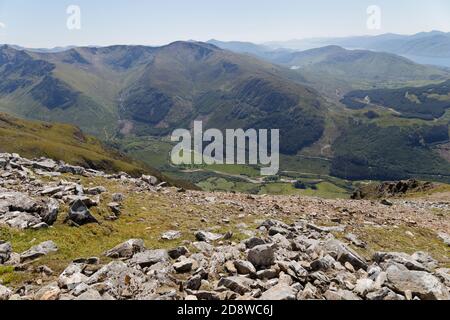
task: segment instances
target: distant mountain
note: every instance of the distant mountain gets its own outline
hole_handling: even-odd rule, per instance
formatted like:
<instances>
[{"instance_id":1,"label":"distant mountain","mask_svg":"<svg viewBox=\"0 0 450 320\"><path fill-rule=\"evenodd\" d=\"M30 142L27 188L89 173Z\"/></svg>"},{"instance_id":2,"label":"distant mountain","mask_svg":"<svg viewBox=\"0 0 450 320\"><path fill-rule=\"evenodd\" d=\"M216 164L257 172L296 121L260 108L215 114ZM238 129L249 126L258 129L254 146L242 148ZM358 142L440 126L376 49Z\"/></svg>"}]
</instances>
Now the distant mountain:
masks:
<instances>
[{"instance_id":1,"label":"distant mountain","mask_svg":"<svg viewBox=\"0 0 450 320\"><path fill-rule=\"evenodd\" d=\"M274 49L278 49L282 48L298 50L304 50L321 47L329 45L337 45L349 49L362 49L386 52L395 54L405 56L419 63L425 63L450 67L450 33L446 33L438 31L424 32L412 35L384 34L376 36L362 36L338 38L321 38L315 39L295 40L284 42L272 42L265 45Z\"/></svg>"},{"instance_id":2,"label":"distant mountain","mask_svg":"<svg viewBox=\"0 0 450 320\"><path fill-rule=\"evenodd\" d=\"M450 72L437 67L421 65L403 57L394 54L364 50L347 50L337 46L327 46L325 47L287 54L278 58L274 62L298 71L306 80L308 84L324 93L334 95L336 91L342 93L361 88L371 88L397 86L402 86L409 82L432 81L443 81L450 78Z\"/></svg>"},{"instance_id":3,"label":"distant mountain","mask_svg":"<svg viewBox=\"0 0 450 320\"><path fill-rule=\"evenodd\" d=\"M19 50L25 50L33 52L52 53L61 52L69 50L75 48L75 46L58 47L50 48L28 48L20 46L15 45L11 45L12 48Z\"/></svg>"},{"instance_id":4,"label":"distant mountain","mask_svg":"<svg viewBox=\"0 0 450 320\"><path fill-rule=\"evenodd\" d=\"M76 48L61 52L51 53L20 51L6 45L0 48L0 110L23 116L45 120L71 122L92 133L105 137L116 134L167 135L177 128L190 128L194 119L203 119L206 126L218 128L279 128L283 137L281 148L284 153L294 153L318 140L322 136L326 109L324 100L313 90L288 80L284 75L290 71L244 55L236 54L206 43L176 42L162 47L126 46L116 46L101 48Z\"/></svg>"},{"instance_id":5,"label":"distant mountain","mask_svg":"<svg viewBox=\"0 0 450 320\"><path fill-rule=\"evenodd\" d=\"M274 49L268 46L260 45L249 42L241 42L235 41L225 42L217 40L209 40L208 43L212 44L222 49L228 50L237 53L251 55L258 57L271 62L281 59L286 55L292 54L293 50L287 49Z\"/></svg>"},{"instance_id":6,"label":"distant mountain","mask_svg":"<svg viewBox=\"0 0 450 320\"><path fill-rule=\"evenodd\" d=\"M363 106L364 110L332 104L304 82L324 91L342 87L351 92L356 88L373 88L375 84L390 85L390 79L405 79L418 77L427 81L440 78L439 69L420 66L398 56L364 51L350 51L335 46L301 53L285 52L277 57L278 66L248 54L238 54L211 44L194 42L176 42L162 47L131 46L89 47L74 48L60 52L33 52L5 46L0 47L0 111L27 118L75 124L84 131L120 145L123 137L141 139L147 136L165 137L177 128L190 128L194 120L203 120L205 128L276 128L281 130L281 152L290 155L305 153L322 158L325 149L331 163L331 175L353 179L380 179L384 180L420 176L450 180L450 163L434 149L435 143L446 143L443 132L448 131L448 121L444 116L429 122L415 112L403 115L416 117L411 121L401 119L396 113L396 106ZM432 104L433 117L439 116L445 108Z\"/></svg>"},{"instance_id":7,"label":"distant mountain","mask_svg":"<svg viewBox=\"0 0 450 320\"><path fill-rule=\"evenodd\" d=\"M352 90L391 86L401 86L408 82L445 80L450 78L450 72L441 68L417 64L410 60L394 54L364 50L348 50L339 46L333 45L302 51L276 50L271 52L268 47L260 46L249 43L227 43L215 41L222 48L236 52L243 52L282 66L289 68L301 75L301 80L323 93L331 97L336 97L336 92L340 95Z\"/></svg>"}]
</instances>

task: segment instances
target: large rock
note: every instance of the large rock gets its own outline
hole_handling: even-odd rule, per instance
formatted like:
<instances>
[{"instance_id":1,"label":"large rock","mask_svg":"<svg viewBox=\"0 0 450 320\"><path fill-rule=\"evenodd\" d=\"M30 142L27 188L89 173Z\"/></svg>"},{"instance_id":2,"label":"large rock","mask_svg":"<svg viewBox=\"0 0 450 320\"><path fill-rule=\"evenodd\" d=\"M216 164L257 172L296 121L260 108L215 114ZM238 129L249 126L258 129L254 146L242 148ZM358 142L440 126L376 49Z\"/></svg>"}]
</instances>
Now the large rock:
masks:
<instances>
[{"instance_id":1,"label":"large rock","mask_svg":"<svg viewBox=\"0 0 450 320\"><path fill-rule=\"evenodd\" d=\"M12 251L12 247L10 243L2 243L4 244L0 244L0 264L4 264L5 263L10 259Z\"/></svg>"},{"instance_id":2,"label":"large rock","mask_svg":"<svg viewBox=\"0 0 450 320\"><path fill-rule=\"evenodd\" d=\"M242 260L237 260L234 262L234 266L239 274L246 275L250 274L254 274L256 273L256 269L251 262Z\"/></svg>"},{"instance_id":3,"label":"large rock","mask_svg":"<svg viewBox=\"0 0 450 320\"><path fill-rule=\"evenodd\" d=\"M102 296L100 294L97 290L91 289L89 289L83 293L76 298L76 300L87 301L96 301L103 300Z\"/></svg>"},{"instance_id":4,"label":"large rock","mask_svg":"<svg viewBox=\"0 0 450 320\"><path fill-rule=\"evenodd\" d=\"M245 277L238 276L223 278L219 281L218 286L219 287L224 287L228 289L241 295L243 295L246 293L251 291L251 287L254 281L250 279Z\"/></svg>"},{"instance_id":5,"label":"large rock","mask_svg":"<svg viewBox=\"0 0 450 320\"><path fill-rule=\"evenodd\" d=\"M57 283L52 283L50 284L45 286L38 291L34 296L34 300L49 301L53 301L58 300L59 296L60 296L61 290L58 285Z\"/></svg>"},{"instance_id":6,"label":"large rock","mask_svg":"<svg viewBox=\"0 0 450 320\"><path fill-rule=\"evenodd\" d=\"M20 259L21 263L35 260L50 253L57 252L58 248L56 244L52 241L47 241L35 246L34 246L20 255Z\"/></svg>"},{"instance_id":7,"label":"large rock","mask_svg":"<svg viewBox=\"0 0 450 320\"><path fill-rule=\"evenodd\" d=\"M80 200L76 200L72 205L70 208L68 217L69 219L70 220L74 222L78 225L83 225L91 223L98 223L97 219L92 215L86 205Z\"/></svg>"},{"instance_id":8,"label":"large rock","mask_svg":"<svg viewBox=\"0 0 450 320\"><path fill-rule=\"evenodd\" d=\"M42 220L40 218L37 213L31 213L16 211L8 212L4 214L4 215L0 217L0 224L5 224L12 228L25 230L42 224Z\"/></svg>"},{"instance_id":9,"label":"large rock","mask_svg":"<svg viewBox=\"0 0 450 320\"><path fill-rule=\"evenodd\" d=\"M58 215L60 206L58 201L54 199L49 199L49 200L46 205L46 206L39 215L40 215L42 221L46 223L48 225L53 225L55 221L56 222Z\"/></svg>"},{"instance_id":10,"label":"large rock","mask_svg":"<svg viewBox=\"0 0 450 320\"><path fill-rule=\"evenodd\" d=\"M263 244L265 245L260 245L253 248L249 250L248 255L248 261L249 261L257 268L261 268L270 267L274 262L275 261L273 245L269 244Z\"/></svg>"},{"instance_id":11,"label":"large rock","mask_svg":"<svg viewBox=\"0 0 450 320\"><path fill-rule=\"evenodd\" d=\"M403 265L410 270L423 271L429 271L429 269L424 265L416 260L411 256L405 253L393 252L378 252L373 255L373 260L380 264L384 262L394 262ZM418 258L423 257L421 256L417 256Z\"/></svg>"},{"instance_id":12,"label":"large rock","mask_svg":"<svg viewBox=\"0 0 450 320\"><path fill-rule=\"evenodd\" d=\"M0 301L4 301L9 299L12 294L12 291L8 288L0 284Z\"/></svg>"},{"instance_id":13,"label":"large rock","mask_svg":"<svg viewBox=\"0 0 450 320\"><path fill-rule=\"evenodd\" d=\"M147 183L152 186L156 186L158 183L158 179L156 177L152 176L143 175L141 178L141 180Z\"/></svg>"},{"instance_id":14,"label":"large rock","mask_svg":"<svg viewBox=\"0 0 450 320\"><path fill-rule=\"evenodd\" d=\"M73 263L67 267L59 277L58 279L58 283L61 288L65 288L69 290L73 290L74 289L81 284L84 284L88 281L88 277L82 273L83 267L85 267L81 264Z\"/></svg>"},{"instance_id":15,"label":"large rock","mask_svg":"<svg viewBox=\"0 0 450 320\"><path fill-rule=\"evenodd\" d=\"M221 239L225 236L222 235L204 231L197 231L195 234L195 236L198 241L205 242L213 242Z\"/></svg>"},{"instance_id":16,"label":"large rock","mask_svg":"<svg viewBox=\"0 0 450 320\"><path fill-rule=\"evenodd\" d=\"M171 249L168 251L168 255L173 259L177 259L182 256L186 256L185 255L190 252L189 251L186 247L182 246L178 247Z\"/></svg>"},{"instance_id":17,"label":"large rock","mask_svg":"<svg viewBox=\"0 0 450 320\"><path fill-rule=\"evenodd\" d=\"M132 298L137 300L142 299L146 300L153 295L158 287L158 281L150 279L146 274L134 267L131 267L121 261L114 261L109 264L104 266L89 278L86 283L92 288L101 288L103 296L107 293L115 299L120 300L128 299Z\"/></svg>"},{"instance_id":18,"label":"large rock","mask_svg":"<svg viewBox=\"0 0 450 320\"><path fill-rule=\"evenodd\" d=\"M187 273L191 271L195 262L194 260L190 259L182 259L181 261L174 264L173 263L173 267L177 273Z\"/></svg>"},{"instance_id":19,"label":"large rock","mask_svg":"<svg viewBox=\"0 0 450 320\"><path fill-rule=\"evenodd\" d=\"M169 260L169 256L167 251L162 249L158 249L160 250L149 250L141 252L138 253L134 255L130 261L131 266L132 265L138 265L143 268L152 266L153 265L161 262L165 262Z\"/></svg>"},{"instance_id":20,"label":"large rock","mask_svg":"<svg viewBox=\"0 0 450 320\"><path fill-rule=\"evenodd\" d=\"M280 284L271 288L262 294L260 300L271 301L296 300L296 291L291 287L285 284Z\"/></svg>"},{"instance_id":21,"label":"large rock","mask_svg":"<svg viewBox=\"0 0 450 320\"><path fill-rule=\"evenodd\" d=\"M244 241L244 243L247 249L251 249L259 245L261 245L265 244L265 241L259 238L253 237Z\"/></svg>"},{"instance_id":22,"label":"large rock","mask_svg":"<svg viewBox=\"0 0 450 320\"><path fill-rule=\"evenodd\" d=\"M132 257L137 253L144 251L145 249L144 241L141 239L131 239L105 252L104 255L108 257L116 259L119 258L127 258L127 259Z\"/></svg>"},{"instance_id":23,"label":"large rock","mask_svg":"<svg viewBox=\"0 0 450 320\"><path fill-rule=\"evenodd\" d=\"M33 162L33 168L42 170L47 171L53 171L56 169L57 165L58 164L54 161L50 159L41 159L41 160Z\"/></svg>"},{"instance_id":24,"label":"large rock","mask_svg":"<svg viewBox=\"0 0 450 320\"><path fill-rule=\"evenodd\" d=\"M449 235L446 233L442 232L438 234L438 237L448 246L450 246L450 235Z\"/></svg>"},{"instance_id":25,"label":"large rock","mask_svg":"<svg viewBox=\"0 0 450 320\"><path fill-rule=\"evenodd\" d=\"M0 194L0 200L4 200L2 205L6 205L10 211L28 212L29 213L36 212L40 211L41 207L40 203L24 193L18 192L8 192Z\"/></svg>"},{"instance_id":26,"label":"large rock","mask_svg":"<svg viewBox=\"0 0 450 320\"><path fill-rule=\"evenodd\" d=\"M327 252L335 259L343 264L347 262L351 264L356 270L360 269L367 270L368 265L364 258L360 257L358 254L341 242L337 240L333 239L325 243L324 247Z\"/></svg>"},{"instance_id":27,"label":"large rock","mask_svg":"<svg viewBox=\"0 0 450 320\"><path fill-rule=\"evenodd\" d=\"M388 282L392 289L403 294L409 292L423 300L449 300L450 298L448 290L436 277L429 273L422 271L411 271L392 264L387 270L387 276Z\"/></svg>"},{"instance_id":28,"label":"large rock","mask_svg":"<svg viewBox=\"0 0 450 320\"><path fill-rule=\"evenodd\" d=\"M69 173L75 175L86 175L86 169L82 167L78 166L74 166L66 164L61 164L56 170L61 173Z\"/></svg>"},{"instance_id":29,"label":"large rock","mask_svg":"<svg viewBox=\"0 0 450 320\"><path fill-rule=\"evenodd\" d=\"M341 300L352 301L361 300L359 297L350 291L340 289L336 291L328 290L324 293L324 297L328 300L337 301Z\"/></svg>"},{"instance_id":30,"label":"large rock","mask_svg":"<svg viewBox=\"0 0 450 320\"><path fill-rule=\"evenodd\" d=\"M171 230L162 234L161 237L162 240L169 240L167 241L175 240L181 238L182 235L180 231L172 230Z\"/></svg>"}]
</instances>

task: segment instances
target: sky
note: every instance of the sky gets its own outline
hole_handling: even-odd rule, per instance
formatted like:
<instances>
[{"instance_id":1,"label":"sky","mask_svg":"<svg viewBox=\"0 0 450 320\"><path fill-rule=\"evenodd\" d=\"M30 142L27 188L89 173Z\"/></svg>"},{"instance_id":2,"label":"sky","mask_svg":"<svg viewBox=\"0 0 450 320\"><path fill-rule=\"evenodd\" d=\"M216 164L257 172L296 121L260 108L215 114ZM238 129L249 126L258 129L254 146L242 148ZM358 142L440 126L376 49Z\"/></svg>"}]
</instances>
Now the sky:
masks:
<instances>
[{"instance_id":1,"label":"sky","mask_svg":"<svg viewBox=\"0 0 450 320\"><path fill-rule=\"evenodd\" d=\"M388 33L413 34L418 32L436 30L450 32L450 0L266 0L71 0L0 0L0 43L14 44L32 48L46 48L71 45L96 45L127 44L160 45L179 40L192 40L205 41L212 39L227 41L251 41L257 43L319 37L334 37ZM367 8L372 5L380 7L380 29L373 30L367 27ZM67 13L68 7L75 5L80 9L80 19L75 19L74 11ZM66 26L69 18L71 29Z\"/></svg>"}]
</instances>

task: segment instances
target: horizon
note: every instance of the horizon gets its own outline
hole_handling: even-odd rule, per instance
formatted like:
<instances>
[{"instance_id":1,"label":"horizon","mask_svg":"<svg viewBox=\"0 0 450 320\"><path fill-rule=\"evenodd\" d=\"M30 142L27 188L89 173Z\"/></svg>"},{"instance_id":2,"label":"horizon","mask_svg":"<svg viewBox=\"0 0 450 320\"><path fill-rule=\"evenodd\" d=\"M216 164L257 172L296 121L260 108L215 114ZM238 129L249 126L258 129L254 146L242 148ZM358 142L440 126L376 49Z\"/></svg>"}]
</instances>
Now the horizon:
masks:
<instances>
[{"instance_id":1,"label":"horizon","mask_svg":"<svg viewBox=\"0 0 450 320\"><path fill-rule=\"evenodd\" d=\"M450 33L450 2L443 0L432 0L424 3L401 0L396 1L378 0L376 4L367 0L344 0L337 3L327 0L319 0L314 3L303 1L280 0L275 4L270 0L249 0L244 2L235 0L217 4L204 0L196 0L188 3L178 0L173 0L163 3L151 1L130 1L118 0L111 4L103 0L92 1L82 0L74 1L64 0L57 3L50 1L35 3L25 0L12 1L8 0L0 0L0 42L28 48L49 48L73 46L145 45L159 46L177 41L186 41L193 39L202 42L210 40L249 42L260 44L274 42L323 38L335 38L377 35L389 33L407 35L436 30ZM380 21L372 28L368 28L368 20L375 15ZM69 22L75 15L78 20Z\"/></svg>"},{"instance_id":2,"label":"horizon","mask_svg":"<svg viewBox=\"0 0 450 320\"><path fill-rule=\"evenodd\" d=\"M412 36L423 33L437 33L450 34L450 32L438 30L431 30L429 31L422 31L410 34L390 33L390 32L373 35L368 34L352 35L337 37L322 37L300 38L296 38L285 40L272 40L264 42L256 42L241 40L225 40L213 38L203 41L194 39L184 40L175 40L165 43L154 45L150 44L128 43L113 43L105 45L87 44L89 45L77 45L71 44L63 46L35 47L26 47L16 43L0 43L0 45L12 46L19 47L23 49L38 50L40 49L45 50L59 49L80 48L98 48L116 46L133 46L156 47L160 47L167 46L174 43L179 42L186 42L207 43L210 41L215 41L227 43L231 42L244 43L249 43L262 46L273 43L278 43L296 41L322 40L333 39L357 38L360 37L374 37L386 35Z\"/></svg>"}]
</instances>

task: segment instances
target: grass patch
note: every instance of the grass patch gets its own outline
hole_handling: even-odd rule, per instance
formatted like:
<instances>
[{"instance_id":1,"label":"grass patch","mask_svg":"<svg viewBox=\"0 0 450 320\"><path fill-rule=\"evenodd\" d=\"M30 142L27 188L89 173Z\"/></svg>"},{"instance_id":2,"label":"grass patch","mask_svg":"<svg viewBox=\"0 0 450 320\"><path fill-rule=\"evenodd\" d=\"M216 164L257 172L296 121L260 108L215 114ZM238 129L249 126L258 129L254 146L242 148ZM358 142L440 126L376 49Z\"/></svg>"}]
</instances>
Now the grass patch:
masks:
<instances>
[{"instance_id":1,"label":"grass patch","mask_svg":"<svg viewBox=\"0 0 450 320\"><path fill-rule=\"evenodd\" d=\"M383 228L366 227L356 231L357 235L368 244L368 249L354 248L368 258L371 258L374 253L378 251L399 252L404 252L410 254L419 251L427 252L433 256L439 262L442 267L450 267L450 251L449 247L445 245L443 241L439 239L434 231L428 229L403 226L395 227ZM412 237L406 233L410 232L415 236Z\"/></svg>"}]
</instances>

